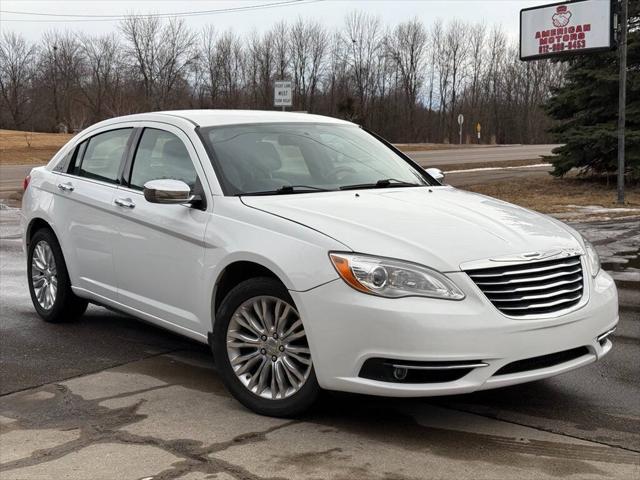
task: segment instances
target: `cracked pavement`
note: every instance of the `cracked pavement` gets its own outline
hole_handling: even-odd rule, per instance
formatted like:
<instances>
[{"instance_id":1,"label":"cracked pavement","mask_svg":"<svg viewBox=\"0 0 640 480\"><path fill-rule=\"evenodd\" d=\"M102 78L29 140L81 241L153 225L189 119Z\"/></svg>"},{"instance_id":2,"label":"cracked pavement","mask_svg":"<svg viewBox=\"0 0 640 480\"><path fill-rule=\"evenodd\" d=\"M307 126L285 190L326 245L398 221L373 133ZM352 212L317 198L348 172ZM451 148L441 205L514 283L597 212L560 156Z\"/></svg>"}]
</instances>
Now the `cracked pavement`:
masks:
<instances>
[{"instance_id":1,"label":"cracked pavement","mask_svg":"<svg viewBox=\"0 0 640 480\"><path fill-rule=\"evenodd\" d=\"M24 260L16 234L15 211L1 210L0 215L0 368L0 480L58 479L135 480L397 479L451 478L462 479L530 478L621 479L640 478L640 290L633 274L637 272L640 228L634 221L596 222L576 226L597 245L605 266L613 271L620 285L621 323L615 336L613 352L599 363L544 381L466 395L426 399L393 399L326 393L313 411L293 421L254 415L230 397L221 384L207 348L157 328L98 307L91 307L80 323L53 326L39 321L31 305L26 285Z\"/></svg>"}]
</instances>

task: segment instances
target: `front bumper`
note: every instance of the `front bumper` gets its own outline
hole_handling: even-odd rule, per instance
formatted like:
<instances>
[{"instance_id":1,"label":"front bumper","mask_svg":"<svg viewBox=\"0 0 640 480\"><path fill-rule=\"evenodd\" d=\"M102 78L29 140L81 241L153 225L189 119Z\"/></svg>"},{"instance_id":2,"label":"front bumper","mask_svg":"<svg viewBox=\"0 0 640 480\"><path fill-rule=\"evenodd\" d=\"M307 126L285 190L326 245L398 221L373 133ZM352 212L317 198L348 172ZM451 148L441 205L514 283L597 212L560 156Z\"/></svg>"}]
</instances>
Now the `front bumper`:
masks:
<instances>
[{"instance_id":1,"label":"front bumper","mask_svg":"<svg viewBox=\"0 0 640 480\"><path fill-rule=\"evenodd\" d=\"M607 353L612 347L611 340L597 341L597 337L614 327L618 321L618 305L615 284L609 275L601 271L596 278L589 279L588 300L581 308L553 318L535 319L516 319L505 316L493 306L464 272L448 274L468 295L462 302L415 297L388 299L356 292L339 279L305 292L290 292L305 324L317 378L322 388L358 393L401 397L447 395L505 386L549 377L596 361ZM364 362L371 358L384 358L418 362L483 361L487 366L475 368L458 380L436 383L396 383L362 378L359 374ZM513 362L572 349L585 346L588 353L566 362L542 368L495 376L499 369Z\"/></svg>"}]
</instances>

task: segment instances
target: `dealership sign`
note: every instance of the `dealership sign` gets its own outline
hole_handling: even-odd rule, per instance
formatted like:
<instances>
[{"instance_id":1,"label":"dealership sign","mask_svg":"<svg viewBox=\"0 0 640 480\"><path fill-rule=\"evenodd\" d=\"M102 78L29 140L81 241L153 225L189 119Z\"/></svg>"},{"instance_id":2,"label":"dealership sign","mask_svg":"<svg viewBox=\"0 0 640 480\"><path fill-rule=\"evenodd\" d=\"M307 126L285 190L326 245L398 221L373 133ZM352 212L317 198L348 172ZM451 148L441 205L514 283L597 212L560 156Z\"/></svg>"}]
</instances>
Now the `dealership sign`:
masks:
<instances>
[{"instance_id":1,"label":"dealership sign","mask_svg":"<svg viewBox=\"0 0 640 480\"><path fill-rule=\"evenodd\" d=\"M611 0L580 0L569 2L564 2L523 9L520 13L520 60L533 60L541 58L570 55L574 54L611 49L615 47L613 32L613 16Z\"/></svg>"}]
</instances>

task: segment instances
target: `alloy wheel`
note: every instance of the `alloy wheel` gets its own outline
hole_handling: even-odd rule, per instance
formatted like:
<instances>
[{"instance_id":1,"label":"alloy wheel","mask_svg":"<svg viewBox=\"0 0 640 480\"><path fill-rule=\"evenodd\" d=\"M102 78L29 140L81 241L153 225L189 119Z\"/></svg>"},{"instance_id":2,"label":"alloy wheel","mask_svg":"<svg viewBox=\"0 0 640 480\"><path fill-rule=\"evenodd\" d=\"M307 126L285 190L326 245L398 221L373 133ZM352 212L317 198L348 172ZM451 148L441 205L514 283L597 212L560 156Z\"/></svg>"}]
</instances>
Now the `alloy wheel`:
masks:
<instances>
[{"instance_id":1,"label":"alloy wheel","mask_svg":"<svg viewBox=\"0 0 640 480\"><path fill-rule=\"evenodd\" d=\"M301 389L311 373L312 363L308 341L299 314L294 307L282 299L270 296L259 296L247 300L236 309L229 323L226 339L228 357L232 368L237 377L248 390L263 398L275 400L289 397Z\"/></svg>"},{"instance_id":2,"label":"alloy wheel","mask_svg":"<svg viewBox=\"0 0 640 480\"><path fill-rule=\"evenodd\" d=\"M36 298L40 306L45 310L50 310L54 304L57 296L58 280L55 259L50 245L42 239L35 247L33 251L31 263L31 280Z\"/></svg>"}]
</instances>

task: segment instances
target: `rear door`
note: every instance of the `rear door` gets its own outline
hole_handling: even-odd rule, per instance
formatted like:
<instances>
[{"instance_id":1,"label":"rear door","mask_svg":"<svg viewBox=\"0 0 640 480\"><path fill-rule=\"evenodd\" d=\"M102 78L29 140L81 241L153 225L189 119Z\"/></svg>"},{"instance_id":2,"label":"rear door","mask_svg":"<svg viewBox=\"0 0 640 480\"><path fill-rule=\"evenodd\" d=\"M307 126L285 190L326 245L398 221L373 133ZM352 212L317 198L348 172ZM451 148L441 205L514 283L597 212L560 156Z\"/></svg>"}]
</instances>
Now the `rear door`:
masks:
<instances>
[{"instance_id":1,"label":"rear door","mask_svg":"<svg viewBox=\"0 0 640 480\"><path fill-rule=\"evenodd\" d=\"M120 210L119 235L116 243L115 264L120 301L127 307L146 314L150 320L186 334L194 331L205 336L210 324L208 302L203 302L203 292L208 288L203 281L204 236L211 206L211 197L207 198L204 173L195 150L188 136L178 128L164 124L145 123L134 141L131 157L125 168L123 185L119 186L115 200ZM201 195L206 201L200 206L156 204L145 201L143 193L144 183L156 179L169 179L182 180L190 186L193 193Z\"/></svg>"},{"instance_id":2,"label":"rear door","mask_svg":"<svg viewBox=\"0 0 640 480\"><path fill-rule=\"evenodd\" d=\"M117 288L114 267L114 246L117 236L116 208L113 203L134 128L112 128L98 133L80 143L71 154L68 162L63 171L57 173L57 193L54 197L52 209L65 258L74 287L83 289L96 295L117 301Z\"/></svg>"}]
</instances>

